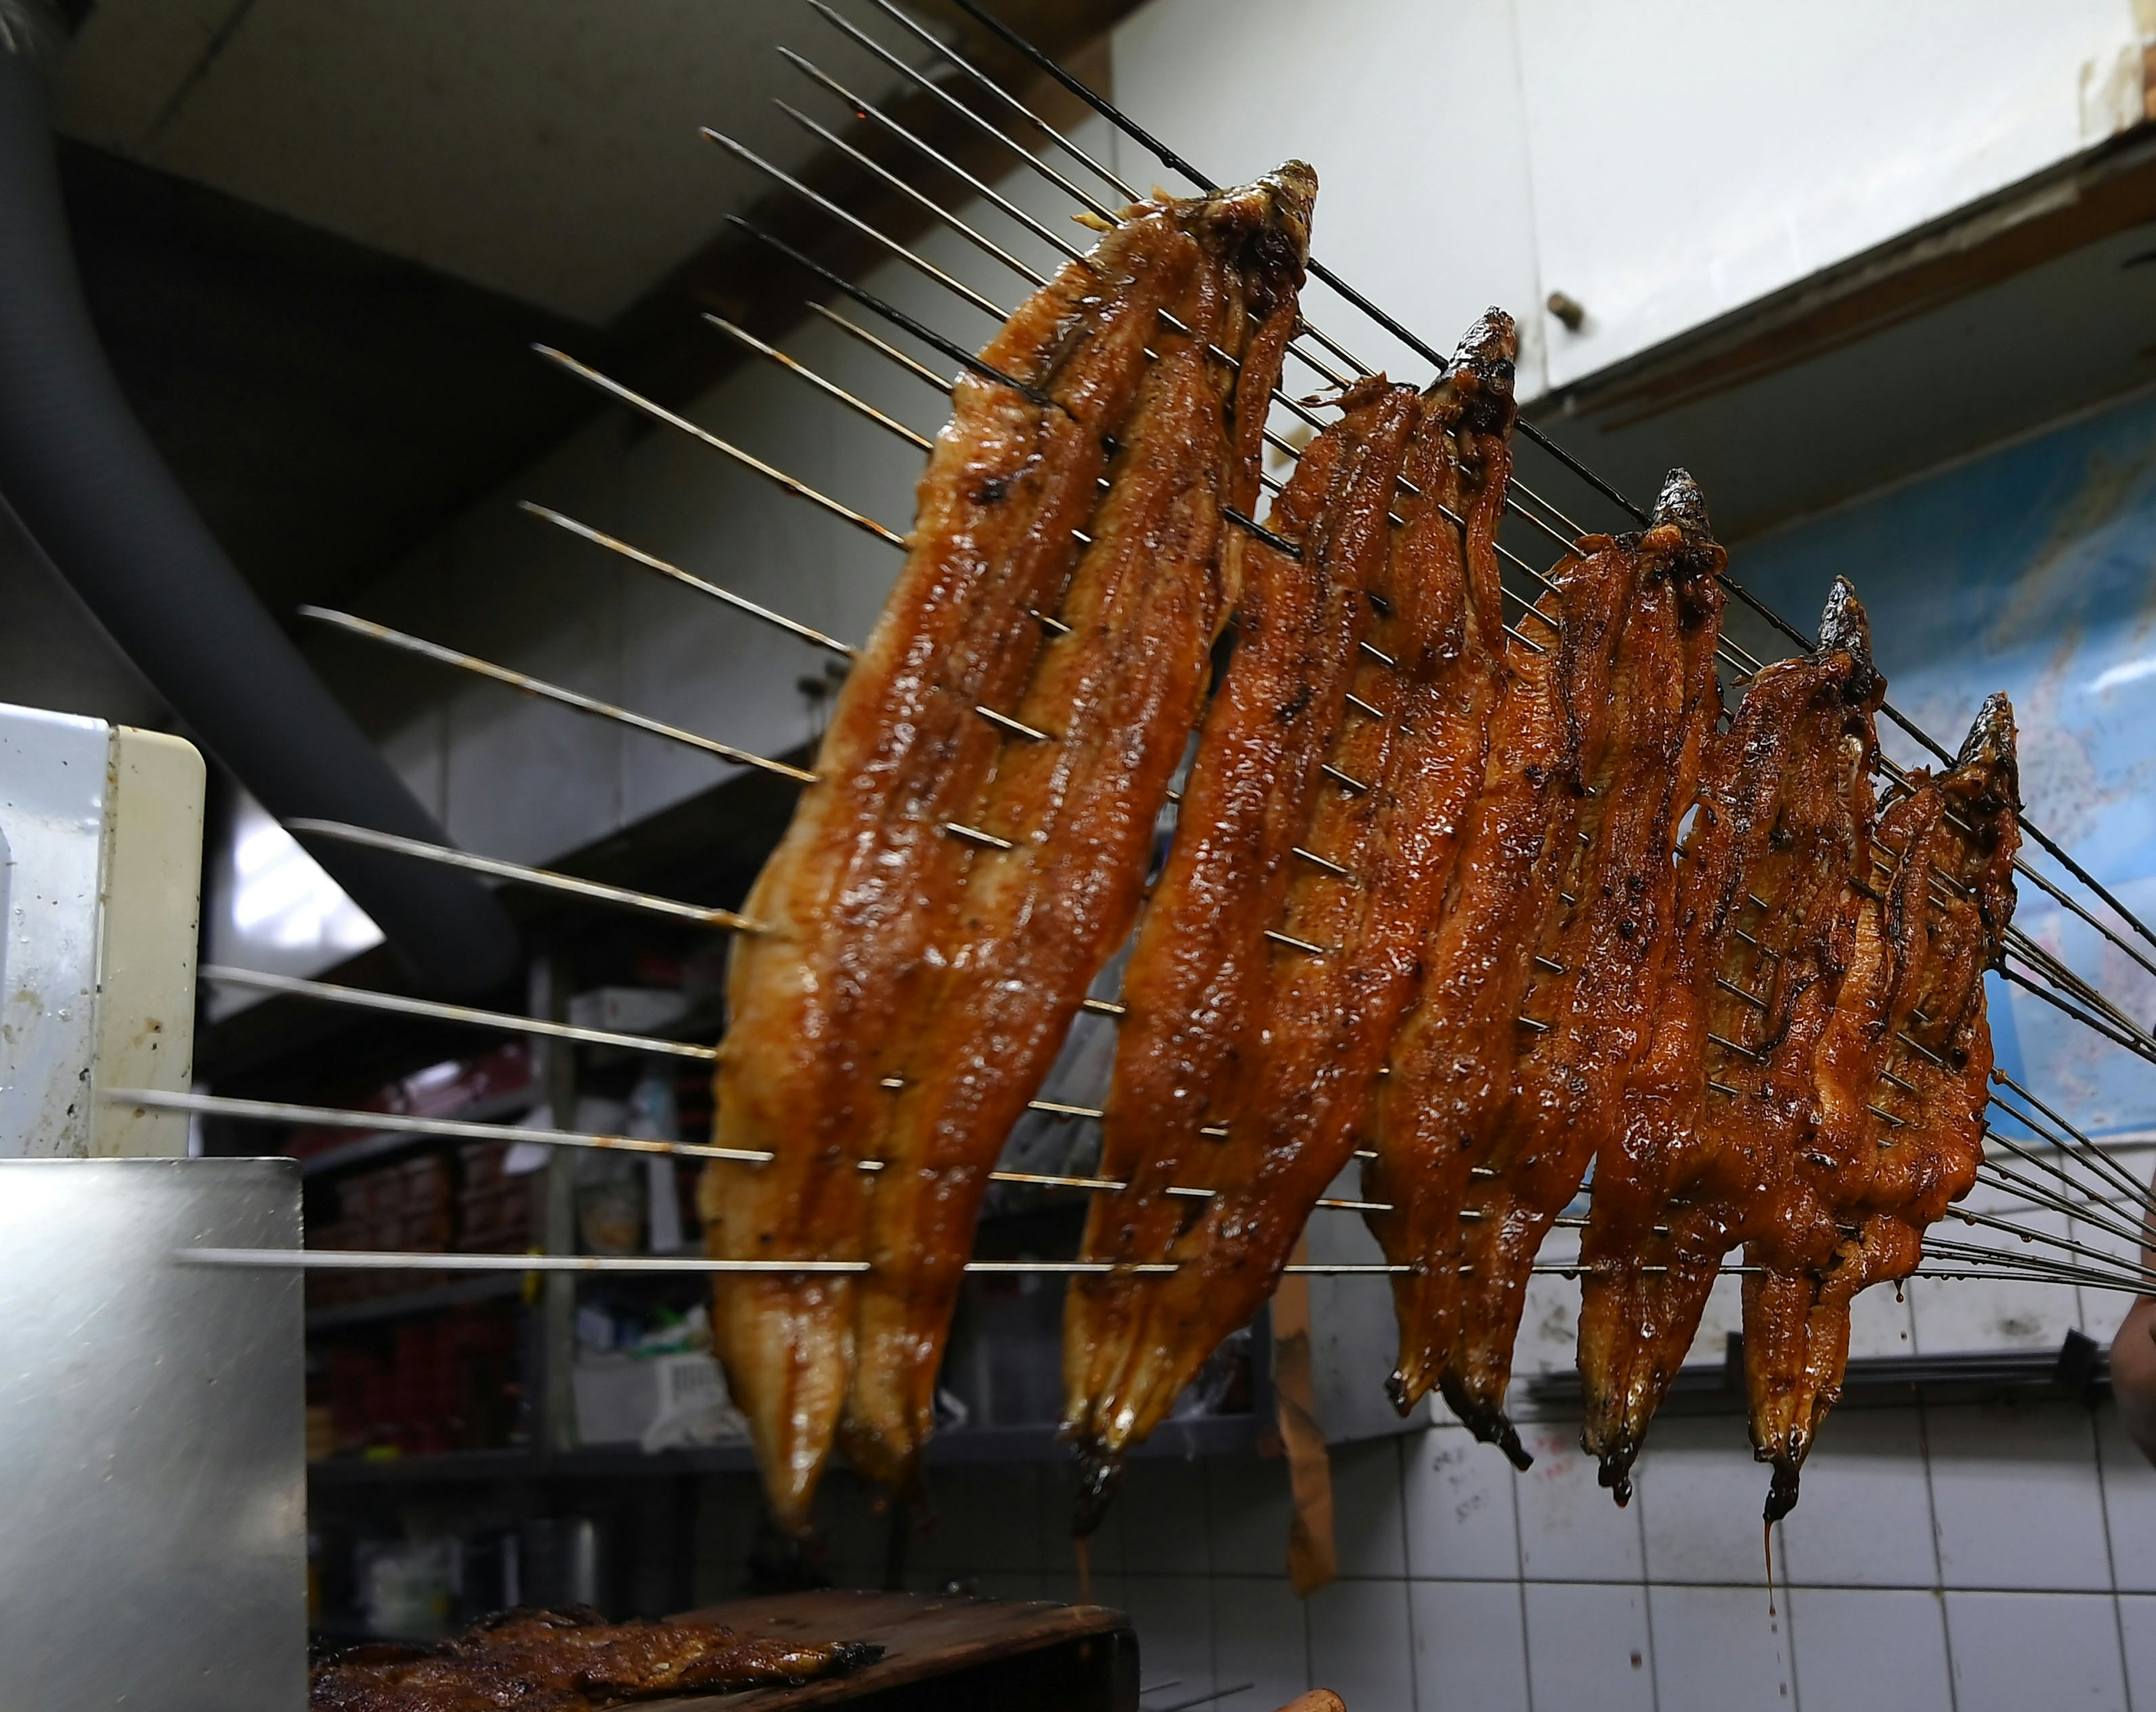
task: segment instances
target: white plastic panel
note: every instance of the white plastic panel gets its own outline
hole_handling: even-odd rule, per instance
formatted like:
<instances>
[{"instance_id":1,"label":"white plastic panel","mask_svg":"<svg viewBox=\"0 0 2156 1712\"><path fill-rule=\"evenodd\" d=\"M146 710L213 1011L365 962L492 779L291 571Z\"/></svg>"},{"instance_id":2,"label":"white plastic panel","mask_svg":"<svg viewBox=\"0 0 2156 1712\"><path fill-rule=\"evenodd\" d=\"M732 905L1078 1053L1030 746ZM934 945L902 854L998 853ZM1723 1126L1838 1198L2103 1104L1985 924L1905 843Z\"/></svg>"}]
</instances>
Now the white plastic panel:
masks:
<instances>
[{"instance_id":1,"label":"white plastic panel","mask_svg":"<svg viewBox=\"0 0 2156 1712\"><path fill-rule=\"evenodd\" d=\"M7 845L5 940L0 949L0 1154L75 1157L90 1152L100 882L110 729L103 721L0 705L0 836Z\"/></svg>"},{"instance_id":2,"label":"white plastic panel","mask_svg":"<svg viewBox=\"0 0 2156 1712\"><path fill-rule=\"evenodd\" d=\"M94 1085L96 1088L124 1087L184 1092L191 1082L205 774L202 755L183 738L121 726L111 730L110 799L107 815ZM178 1155L187 1151L187 1114L98 1102L92 1113L91 1151L100 1157Z\"/></svg>"}]
</instances>

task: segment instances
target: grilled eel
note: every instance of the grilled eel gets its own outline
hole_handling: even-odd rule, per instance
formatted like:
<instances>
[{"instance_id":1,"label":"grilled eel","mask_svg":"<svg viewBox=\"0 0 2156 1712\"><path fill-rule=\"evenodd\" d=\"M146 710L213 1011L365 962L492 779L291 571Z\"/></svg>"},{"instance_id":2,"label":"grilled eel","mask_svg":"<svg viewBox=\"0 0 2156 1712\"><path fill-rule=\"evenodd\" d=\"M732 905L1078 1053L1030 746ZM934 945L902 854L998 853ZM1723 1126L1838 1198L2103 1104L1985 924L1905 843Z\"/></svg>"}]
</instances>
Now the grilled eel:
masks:
<instances>
[{"instance_id":1,"label":"grilled eel","mask_svg":"<svg viewBox=\"0 0 2156 1712\"><path fill-rule=\"evenodd\" d=\"M2012 708L2003 694L1986 701L1950 772L1936 780L1922 769L1879 820L1871 885L1852 890L1843 909L1846 967L1816 1055L1817 1124L1793 1162L1789 1189L1746 1253L1759 1270L1744 1279L1744 1352L1754 1454L1774 1468L1765 1516L1774 1521L1796 1504L1801 1465L1838 1393L1846 1364L1851 1299L1871 1284L1907 1278L1920 1262L1926 1230L1974 1185L1992 1062L1984 973L1997 959L2015 901L2012 863L2019 847L2018 779Z\"/></svg>"},{"instance_id":2,"label":"grilled eel","mask_svg":"<svg viewBox=\"0 0 2156 1712\"><path fill-rule=\"evenodd\" d=\"M1050 637L1021 695L984 706L1015 719L958 835L947 839L964 856L956 872L916 900L929 918L921 972L886 1036L879 1072L896 1081L867 1148L881 1166L868 1199L861 1251L870 1267L855 1288L856 1360L839 1434L854 1466L894 1490L908 1490L932 1421L933 1389L987 1178L1014 1123L1038 1090L1097 970L1131 929L1150 861L1156 820L1201 708L1214 643L1230 613L1242 563L1229 512L1246 518L1255 508L1264 422L1296 312L1315 178L1293 166L1248 188L1133 212L1172 227L1188 269L1150 340L1152 355Z\"/></svg>"},{"instance_id":3,"label":"grilled eel","mask_svg":"<svg viewBox=\"0 0 2156 1712\"><path fill-rule=\"evenodd\" d=\"M1315 177L1293 163L1260 185L1194 201L1144 203L1017 311L983 353L989 374L963 373L921 486L907 558L879 622L838 697L812 784L743 907L759 930L736 939L728 977L729 1026L716 1073L716 1142L772 1154L769 1164L707 1167L699 1192L709 1252L721 1257L855 1259L865 1252L868 1185L858 1165L874 1156L890 1098L880 1087L896 1037L920 1021L976 848L947 828L980 825L1009 737L980 710L1007 717L1035 681L1069 686L1070 666L1041 661L1089 532L1095 604L1107 568L1158 551L1161 589L1186 597L1193 553L1206 560L1184 630L1205 630L1218 509L1253 490L1262 410L1222 413L1226 371L1163 320L1163 311L1198 313L1227 349L1240 351L1253 399L1270 388L1290 330ZM803 1529L855 1366L855 1284L844 1274L722 1277L714 1285L713 1331L734 1397L748 1417L774 1516L785 1529ZM1222 312L1228 303L1261 313L1255 327ZM1039 714L1059 734L1068 707ZM963 1232L921 1235L963 1247ZM1132 799L1133 825L1152 811Z\"/></svg>"},{"instance_id":4,"label":"grilled eel","mask_svg":"<svg viewBox=\"0 0 2156 1712\"><path fill-rule=\"evenodd\" d=\"M1597 762L1581 774L1586 800L1566 805L1556 824L1578 818L1571 841L1550 849L1541 883L1554 887L1556 908L1545 907L1515 1031L1517 1050L1508 1094L1490 1128L1471 1138L1462 1221L1459 1327L1439 1375L1445 1397L1464 1423L1521 1461L1517 1437L1502 1411L1532 1266L1555 1216L1573 1199L1595 1151L1616 1127L1627 1073L1645 1047L1675 902L1675 844L1696 790L1702 747L1722 713L1715 662L1724 596L1718 578L1727 557L1712 537L1699 490L1684 470L1671 471L1645 532L1617 547L1633 563L1633 594L1610 672L1608 738Z\"/></svg>"},{"instance_id":5,"label":"grilled eel","mask_svg":"<svg viewBox=\"0 0 2156 1712\"><path fill-rule=\"evenodd\" d=\"M1503 687L1491 718L1486 769L1471 805L1448 895L1421 949L1419 992L1390 1048L1390 1073L1378 1102L1373 1163L1364 1171L1364 1194L1389 1210L1365 1215L1389 1262L1412 1269L1393 1278L1400 1346L1388 1390L1403 1414L1438 1380L1454 1355L1463 1305L1464 1220L1472 1167L1506 1112L1519 1062L1522 1015L1546 940L1563 907L1584 828L1587 791L1603 774L1614 721L1613 685L1620 646L1641 591L1710 549L1695 486L1673 471L1647 532L1621 537L1588 537L1549 573L1550 589L1535 604L1506 651ZM1515 1435L1486 1420L1516 1462L1525 1458ZM1690 666L1672 655L1664 662L1673 681L1684 683Z\"/></svg>"},{"instance_id":6,"label":"grilled eel","mask_svg":"<svg viewBox=\"0 0 2156 1712\"><path fill-rule=\"evenodd\" d=\"M721 1625L683 1621L608 1622L595 1611L579 1606L564 1610L516 1610L487 1620L449 1641L428 1648L378 1643L349 1649L316 1666L310 1674L310 1712L574 1712L695 1690L729 1691L842 1674L880 1658L883 1648L871 1643L800 1643L742 1635Z\"/></svg>"},{"instance_id":7,"label":"grilled eel","mask_svg":"<svg viewBox=\"0 0 2156 1712\"><path fill-rule=\"evenodd\" d=\"M1103 1168L1132 1186L1095 1202L1085 1253L1119 1262L1177 1262L1171 1276L1118 1273L1074 1288L1066 1307L1066 1433L1077 1441L1082 1473L1077 1531L1090 1532L1112 1494L1125 1452L1157 1425L1210 1352L1269 1295L1312 1205L1346 1159L1430 911L1442 894L1461 814L1477 783L1502 635L1495 537L1509 480L1516 328L1494 309L1471 328L1445 378L1421 399L1394 388L1360 409L1385 412L1391 437L1368 470L1382 484L1343 487L1307 537L1301 564L1253 546L1244 634L1204 727L1166 870L1149 904L1124 987L1126 1015L1105 1126ZM1169 1197L1169 1185L1210 1190L1209 1198ZM1387 547L1386 499L1400 520ZM1303 641L1298 614L1323 625Z\"/></svg>"},{"instance_id":8,"label":"grilled eel","mask_svg":"<svg viewBox=\"0 0 2156 1712\"><path fill-rule=\"evenodd\" d=\"M1389 547L1387 517L1422 404L1414 388L1367 382L1341 400L1347 414L1309 445L1269 519L1269 528L1298 553L1247 541L1231 655L1203 724L1163 873L1143 913L1122 988L1116 1055L1104 1111L1098 1175L1127 1186L1092 1198L1081 1253L1089 1261L1158 1260L1196 1211L1194 1199L1171 1195L1172 1186L1199 1187L1229 1093L1255 1064L1273 947L1263 931L1278 923L1333 738L1342 727ZM1076 1434L1090 1427L1094 1404L1129 1356L1128 1334L1142 1303L1139 1274L1075 1278L1065 1302L1066 1416Z\"/></svg>"},{"instance_id":9,"label":"grilled eel","mask_svg":"<svg viewBox=\"0 0 2156 1712\"><path fill-rule=\"evenodd\" d=\"M1623 1504L1647 1425L1686 1354L1723 1257L1755 1229L1771 1207L1809 1111L1814 1051L1832 1000L1835 920L1869 843L1874 715L1886 686L1871 664L1867 621L1850 584L1838 578L1822 618L1819 650L1808 657L1770 664L1755 676L1727 733L1709 739L1694 818L1682 844L1673 933L1657 986L1650 1041L1625 1082L1619 1124L1596 1159L1592 1210L1584 1238L1578 1360L1587 1407L1583 1446L1600 1461L1599 1479Z\"/></svg>"}]
</instances>

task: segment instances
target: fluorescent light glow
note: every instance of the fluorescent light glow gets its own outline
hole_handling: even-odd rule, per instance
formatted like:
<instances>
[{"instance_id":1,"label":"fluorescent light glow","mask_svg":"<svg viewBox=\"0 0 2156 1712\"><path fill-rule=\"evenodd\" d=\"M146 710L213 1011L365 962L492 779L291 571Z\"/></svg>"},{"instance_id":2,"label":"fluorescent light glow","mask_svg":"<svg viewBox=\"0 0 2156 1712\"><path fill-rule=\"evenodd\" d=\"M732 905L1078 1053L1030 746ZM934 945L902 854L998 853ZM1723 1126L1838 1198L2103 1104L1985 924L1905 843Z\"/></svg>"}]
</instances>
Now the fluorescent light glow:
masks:
<instances>
[{"instance_id":1,"label":"fluorescent light glow","mask_svg":"<svg viewBox=\"0 0 2156 1712\"><path fill-rule=\"evenodd\" d=\"M230 923L240 942L287 954L318 953L325 962L336 960L379 943L382 936L373 923L275 820L250 799L239 804L234 830Z\"/></svg>"}]
</instances>

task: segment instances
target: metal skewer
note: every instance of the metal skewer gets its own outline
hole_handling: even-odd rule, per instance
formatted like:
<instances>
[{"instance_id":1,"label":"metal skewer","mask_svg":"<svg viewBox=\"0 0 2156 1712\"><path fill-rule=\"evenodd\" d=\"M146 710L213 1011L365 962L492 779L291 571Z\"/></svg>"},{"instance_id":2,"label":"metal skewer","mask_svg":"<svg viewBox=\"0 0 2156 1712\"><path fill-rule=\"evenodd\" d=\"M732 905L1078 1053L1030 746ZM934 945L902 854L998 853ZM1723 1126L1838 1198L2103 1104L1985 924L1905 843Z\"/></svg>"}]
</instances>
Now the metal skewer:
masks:
<instances>
[{"instance_id":1,"label":"metal skewer","mask_svg":"<svg viewBox=\"0 0 2156 1712\"><path fill-rule=\"evenodd\" d=\"M651 1053L670 1055L711 1062L718 1057L717 1048L692 1042L588 1028L530 1017L218 964L208 964L197 970L199 979L220 985L240 986L314 999L360 1008Z\"/></svg>"},{"instance_id":2,"label":"metal skewer","mask_svg":"<svg viewBox=\"0 0 2156 1712\"><path fill-rule=\"evenodd\" d=\"M954 0L962 9L1168 166L1204 190L1217 190L1218 185L1077 78L972 0ZM2023 829L2147 943L2156 947L2156 934L2092 874L2023 813L2016 816ZM1309 272L1444 372L1449 359L1312 257ZM1640 522L1647 522L1647 512L1524 419L1519 431ZM1805 653L1815 650L1818 644L1725 573L1722 579L1735 595ZM1045 131L1052 129L983 72L938 46L938 51ZM1888 702L1881 712L1941 761L1951 766L1954 756ZM822 15L898 69L905 67L819 3L810 0ZM1310 331L1344 361L1367 374L1368 367L1313 328ZM1092 199L1056 174L1065 192L1090 206ZM1060 146L1101 170L1059 133L1054 133ZM904 18L886 0L876 0L888 14ZM1036 158L1020 148L1028 162Z\"/></svg>"}]
</instances>

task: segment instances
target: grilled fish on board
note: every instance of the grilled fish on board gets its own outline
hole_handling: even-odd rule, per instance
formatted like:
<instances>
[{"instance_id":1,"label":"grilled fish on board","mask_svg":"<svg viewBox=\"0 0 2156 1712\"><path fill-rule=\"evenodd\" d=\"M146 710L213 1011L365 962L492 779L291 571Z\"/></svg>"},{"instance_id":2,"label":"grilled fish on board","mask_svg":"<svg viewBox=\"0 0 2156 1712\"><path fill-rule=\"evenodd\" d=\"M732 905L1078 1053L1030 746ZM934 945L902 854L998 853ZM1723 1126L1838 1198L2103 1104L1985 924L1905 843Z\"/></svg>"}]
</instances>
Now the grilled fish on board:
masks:
<instances>
[{"instance_id":1,"label":"grilled fish on board","mask_svg":"<svg viewBox=\"0 0 2156 1712\"><path fill-rule=\"evenodd\" d=\"M1293 167L1245 189L1132 210L1132 224L1158 218L1173 229L1188 272L1149 340L1152 357L1107 470L1109 484L1039 661L1021 695L994 707L1033 734L1005 733L993 769L964 821L977 830L957 883L923 898L932 921L914 1000L886 1036L880 1073L896 1079L868 1149L881 1164L869 1195L862 1252L870 1267L855 1287L856 1360L839 1432L849 1460L875 1480L905 1491L933 1422L933 1389L988 1171L1051 1064L1093 977L1130 930L1152 854L1154 825L1202 706L1213 646L1236 597L1243 537L1224 513L1255 511L1263 424L1296 312L1315 181L1306 168Z\"/></svg>"},{"instance_id":2,"label":"grilled fish on board","mask_svg":"<svg viewBox=\"0 0 2156 1712\"><path fill-rule=\"evenodd\" d=\"M1352 508L1380 530L1368 563L1321 551L1319 569L1373 596L1339 609L1357 629L1332 634L1322 671L1277 673L1263 628L1247 661L1239 653L1202 740L1168 868L1148 910L1126 993L1150 1009L1121 1041L1106 1144L1134 1190L1098 1204L1088 1231L1088 1256L1180 1263L1173 1275L1120 1276L1072 1293L1066 1326L1067 1427L1081 1454L1081 1533L1098 1520L1127 1449L1150 1432L1220 1339L1249 1319L1272 1289L1311 1207L1350 1153L1430 914L1441 897L1464 808L1481 776L1485 721L1502 635L1495 542L1509 478L1516 330L1494 310L1471 327L1444 380L1407 414L1406 484L1389 496L1401 523L1383 550L1384 492ZM1326 733L1320 777L1264 769L1273 719L1317 722ZM1238 848L1259 851L1273 879L1259 906L1218 913L1249 882ZM1216 991L1205 975L1227 954L1235 959L1234 982ZM1214 1191L1203 1201L1163 1195L1168 1182Z\"/></svg>"},{"instance_id":3,"label":"grilled fish on board","mask_svg":"<svg viewBox=\"0 0 2156 1712\"><path fill-rule=\"evenodd\" d=\"M965 1203L975 1171L967 1164L901 1161L935 1178L891 1192L877 1236L870 1236L866 1160L878 1156L891 1097L879 1085L922 1020L963 924L1010 893L1000 882L969 904L977 846L947 829L1027 809L997 777L1014 739L979 710L1015 716L1032 689L1053 682L1086 709L1171 720L1187 712L1169 694L1154 707L1091 664L1117 654L1081 635L1053 661L1041 659L1080 565L1079 531L1092 537L1086 620L1108 622L1119 637L1165 620L1164 645L1203 637L1216 620L1219 508L1254 492L1263 409L1227 410L1234 397L1264 398L1291 328L1315 177L1295 163L1260 185L1193 201L1145 203L1017 311L982 354L993 375L963 373L921 484L907 558L881 617L837 699L812 784L743 908L759 930L736 940L728 979L729 1026L717 1071L715 1141L773 1154L767 1165L712 1164L701 1180L708 1251L721 1257L852 1259L893 1242L893 1202ZM785 1528L803 1529L855 1369L858 1286L845 1275L723 1277L714 1284L713 1334L735 1399L748 1417L774 1514ZM878 1289L878 1358L913 1370L941 1336L933 1310L895 1351L886 1340L891 1288L911 1294L902 1276ZM1188 311L1244 359L1240 378L1163 321L1163 311ZM939 1267L963 1262L970 1216L896 1230L897 1242L957 1243ZM915 1429L879 1403L862 1410L859 1442ZM1035 709L1058 738L1078 708ZM1090 768L1097 758L1097 719L1077 732ZM1137 578L1135 604L1127 571L1159 555L1162 573ZM1040 822L1004 822L1030 854ZM1024 1065L974 1080L1015 1086ZM1142 763L1122 783L1144 792L1152 776ZM1041 995L1044 1013L1063 1008L1060 989Z\"/></svg>"},{"instance_id":4,"label":"grilled fish on board","mask_svg":"<svg viewBox=\"0 0 2156 1712\"><path fill-rule=\"evenodd\" d=\"M1850 882L1866 863L1871 814L1869 770L1877 747L1872 721L1886 686L1871 665L1868 625L1851 588L1838 579L1821 622L1820 647L1811 656L1769 664L1754 677L1727 732L1711 738L1699 783L1697 810L1681 846L1676 909L1669 951L1660 976L1651 1040L1625 1083L1619 1126L1597 1157L1589 1222L1583 1240L1579 1362L1587 1405L1584 1445L1600 1460L1600 1479L1623 1504L1645 1428L1687 1352L1722 1257L1768 1215L1810 1111L1814 1049L1833 1000L1835 925Z\"/></svg>"},{"instance_id":5,"label":"grilled fish on board","mask_svg":"<svg viewBox=\"0 0 2156 1712\"><path fill-rule=\"evenodd\" d=\"M793 1684L846 1673L879 1658L884 1649L874 1643L804 1643L745 1635L715 1622L636 1620L611 1624L588 1607L560 1610L515 1610L483 1622L455 1637L428 1648L383 1643L352 1648L318 1665L311 1673L309 1705L312 1712L585 1712L629 1700Z\"/></svg>"},{"instance_id":6,"label":"grilled fish on board","mask_svg":"<svg viewBox=\"0 0 2156 1712\"><path fill-rule=\"evenodd\" d=\"M1839 1391L1848 1355L1850 1302L1871 1284L1906 1278L1920 1263L1925 1231L1972 1187L1981 1153L1992 1057L1984 973L1997 959L2015 901L2012 863L2020 845L2015 738L2010 703L1997 694L1985 702L1951 770L1936 779L1922 769L1909 774L1910 790L1881 815L1874 841L1871 885L1851 892L1844 907L1845 973L1815 1057L1819 1121L1792 1162L1789 1189L1745 1254L1761 1271L1744 1278L1744 1355L1754 1452L1774 1468L1765 1516L1776 1520L1796 1504L1801 1465Z\"/></svg>"}]
</instances>

